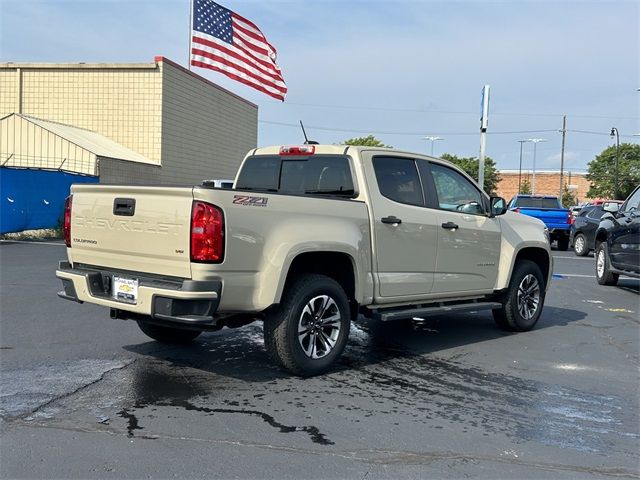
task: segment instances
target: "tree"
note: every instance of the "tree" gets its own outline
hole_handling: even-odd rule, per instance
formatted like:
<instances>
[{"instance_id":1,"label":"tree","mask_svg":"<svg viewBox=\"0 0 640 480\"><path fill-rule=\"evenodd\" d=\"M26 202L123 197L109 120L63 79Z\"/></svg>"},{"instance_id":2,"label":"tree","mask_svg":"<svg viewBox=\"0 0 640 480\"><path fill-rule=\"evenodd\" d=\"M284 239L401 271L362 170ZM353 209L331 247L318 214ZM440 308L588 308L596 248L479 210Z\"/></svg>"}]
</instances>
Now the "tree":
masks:
<instances>
[{"instance_id":1,"label":"tree","mask_svg":"<svg viewBox=\"0 0 640 480\"><path fill-rule=\"evenodd\" d=\"M530 195L532 192L531 186L530 182L528 178L524 178L526 179L522 180L519 193L522 194Z\"/></svg>"},{"instance_id":2,"label":"tree","mask_svg":"<svg viewBox=\"0 0 640 480\"><path fill-rule=\"evenodd\" d=\"M383 147L389 148L393 148L392 146L384 144L373 135L369 135L365 137L357 137L346 140L341 143L345 145L358 146Z\"/></svg>"},{"instance_id":3,"label":"tree","mask_svg":"<svg viewBox=\"0 0 640 480\"><path fill-rule=\"evenodd\" d=\"M588 172L586 177L591 183L591 187L586 195L591 198L601 197L608 198L615 198L615 178L616 146L610 146L605 149L588 164ZM640 182L640 144L621 143L619 149L618 176L618 199L625 199Z\"/></svg>"},{"instance_id":4,"label":"tree","mask_svg":"<svg viewBox=\"0 0 640 480\"><path fill-rule=\"evenodd\" d=\"M563 187L562 200L562 207L567 208L577 204L578 202L577 198L574 193L570 191L566 183Z\"/></svg>"},{"instance_id":5,"label":"tree","mask_svg":"<svg viewBox=\"0 0 640 480\"><path fill-rule=\"evenodd\" d=\"M446 153L441 156L441 158L453 163L462 169L474 179L477 180L479 167L479 159L475 157L458 157L454 155ZM492 194L495 192L500 179L499 174L496 168L495 163L490 157L485 157L485 171L484 182L485 180L484 190Z\"/></svg>"}]
</instances>

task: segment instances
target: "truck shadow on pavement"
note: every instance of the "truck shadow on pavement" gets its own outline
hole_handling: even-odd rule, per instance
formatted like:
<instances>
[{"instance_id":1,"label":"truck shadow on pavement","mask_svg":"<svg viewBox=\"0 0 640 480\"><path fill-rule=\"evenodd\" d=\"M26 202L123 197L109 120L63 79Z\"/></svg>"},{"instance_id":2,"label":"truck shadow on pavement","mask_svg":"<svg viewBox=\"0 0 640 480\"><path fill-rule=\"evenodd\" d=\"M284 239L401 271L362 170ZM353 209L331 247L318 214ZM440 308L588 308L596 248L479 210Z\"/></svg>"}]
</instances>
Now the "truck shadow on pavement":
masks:
<instances>
[{"instance_id":1,"label":"truck shadow on pavement","mask_svg":"<svg viewBox=\"0 0 640 480\"><path fill-rule=\"evenodd\" d=\"M562 327L587 317L584 312L559 307L546 307L535 329L530 332L518 333L505 332L497 328L490 313L485 312L434 316L427 319L388 322L384 323L369 320L363 317L352 323L349 340L344 353L331 372L363 368L401 357L426 357L439 351L474 344L491 341L515 335L531 335L549 327ZM218 332L204 333L190 345L182 346L165 345L152 341L139 344L123 346L126 350L146 357L168 362L177 367L193 368L221 376L252 382L267 382L292 376L274 365L265 352L262 336L262 325L257 322L239 329L224 329Z\"/></svg>"}]
</instances>

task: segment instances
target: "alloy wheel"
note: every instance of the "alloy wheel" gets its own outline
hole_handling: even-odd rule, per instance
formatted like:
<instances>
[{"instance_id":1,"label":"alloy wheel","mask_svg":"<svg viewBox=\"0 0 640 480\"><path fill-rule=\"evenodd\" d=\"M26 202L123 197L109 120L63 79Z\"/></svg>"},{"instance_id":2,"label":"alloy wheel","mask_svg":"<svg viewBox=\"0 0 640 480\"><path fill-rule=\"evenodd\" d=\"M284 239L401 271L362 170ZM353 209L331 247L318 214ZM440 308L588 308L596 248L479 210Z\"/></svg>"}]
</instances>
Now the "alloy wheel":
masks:
<instances>
[{"instance_id":1,"label":"alloy wheel","mask_svg":"<svg viewBox=\"0 0 640 480\"><path fill-rule=\"evenodd\" d=\"M529 320L536 314L540 301L540 286L536 277L532 274L528 274L523 279L518 287L517 298L517 305L519 313L524 319Z\"/></svg>"},{"instance_id":2,"label":"alloy wheel","mask_svg":"<svg viewBox=\"0 0 640 480\"><path fill-rule=\"evenodd\" d=\"M321 295L313 298L306 304L300 316L298 323L298 340L304 352L309 358L316 359L322 358L329 354L333 349L340 335L341 323L341 317L339 309L335 301L327 295Z\"/></svg>"}]
</instances>

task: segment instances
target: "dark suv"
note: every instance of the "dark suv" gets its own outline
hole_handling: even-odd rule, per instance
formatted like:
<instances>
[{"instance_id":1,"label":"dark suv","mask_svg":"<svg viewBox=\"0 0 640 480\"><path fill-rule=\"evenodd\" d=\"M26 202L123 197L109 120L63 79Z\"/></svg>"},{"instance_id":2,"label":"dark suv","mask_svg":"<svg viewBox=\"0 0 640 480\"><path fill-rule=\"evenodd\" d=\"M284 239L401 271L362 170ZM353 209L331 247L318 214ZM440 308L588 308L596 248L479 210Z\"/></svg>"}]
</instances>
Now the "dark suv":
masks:
<instances>
[{"instance_id":1,"label":"dark suv","mask_svg":"<svg viewBox=\"0 0 640 480\"><path fill-rule=\"evenodd\" d=\"M606 213L603 209L603 205L585 205L576 216L570 231L570 242L573 247L574 251L577 256L587 256L589 252L595 249L595 236L602 216ZM612 201L612 203L618 203L620 207L623 201Z\"/></svg>"},{"instance_id":2,"label":"dark suv","mask_svg":"<svg viewBox=\"0 0 640 480\"><path fill-rule=\"evenodd\" d=\"M615 202L604 203L603 208L605 213L602 217L596 233L595 245L596 267L596 274L599 285L616 285L620 274L640 278L640 187L638 185L620 208Z\"/></svg>"}]
</instances>

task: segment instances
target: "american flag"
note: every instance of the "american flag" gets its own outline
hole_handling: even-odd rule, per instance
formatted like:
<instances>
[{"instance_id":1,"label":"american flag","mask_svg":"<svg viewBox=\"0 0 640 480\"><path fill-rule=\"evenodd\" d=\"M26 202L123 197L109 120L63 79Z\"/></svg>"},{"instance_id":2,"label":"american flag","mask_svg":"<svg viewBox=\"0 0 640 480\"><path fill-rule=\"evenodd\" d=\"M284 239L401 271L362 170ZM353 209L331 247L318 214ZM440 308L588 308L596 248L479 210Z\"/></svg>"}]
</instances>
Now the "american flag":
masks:
<instances>
[{"instance_id":1,"label":"american flag","mask_svg":"<svg viewBox=\"0 0 640 480\"><path fill-rule=\"evenodd\" d=\"M287 90L280 68L276 65L276 51L260 30L255 24L232 11L217 4L210 0L194 0L191 39L191 65L220 72L235 80L250 86L277 99L284 101Z\"/></svg>"}]
</instances>

